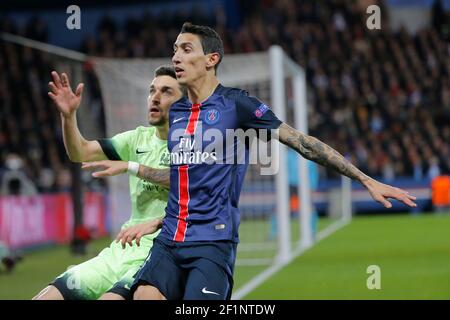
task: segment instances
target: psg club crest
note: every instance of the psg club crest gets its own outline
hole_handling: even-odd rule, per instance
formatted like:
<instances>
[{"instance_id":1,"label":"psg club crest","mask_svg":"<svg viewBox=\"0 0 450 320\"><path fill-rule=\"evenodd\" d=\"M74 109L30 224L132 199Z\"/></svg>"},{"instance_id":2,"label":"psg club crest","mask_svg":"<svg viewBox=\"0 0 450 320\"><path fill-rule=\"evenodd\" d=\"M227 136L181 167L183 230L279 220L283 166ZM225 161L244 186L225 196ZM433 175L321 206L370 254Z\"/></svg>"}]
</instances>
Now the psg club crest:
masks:
<instances>
[{"instance_id":1,"label":"psg club crest","mask_svg":"<svg viewBox=\"0 0 450 320\"><path fill-rule=\"evenodd\" d=\"M269 109L269 107L267 105L263 104L261 104L255 111L254 113L257 118L259 118L263 116Z\"/></svg>"},{"instance_id":2,"label":"psg club crest","mask_svg":"<svg viewBox=\"0 0 450 320\"><path fill-rule=\"evenodd\" d=\"M216 123L219 121L220 115L219 111L216 109L211 109L207 111L204 117L204 121L208 124L211 125Z\"/></svg>"}]
</instances>

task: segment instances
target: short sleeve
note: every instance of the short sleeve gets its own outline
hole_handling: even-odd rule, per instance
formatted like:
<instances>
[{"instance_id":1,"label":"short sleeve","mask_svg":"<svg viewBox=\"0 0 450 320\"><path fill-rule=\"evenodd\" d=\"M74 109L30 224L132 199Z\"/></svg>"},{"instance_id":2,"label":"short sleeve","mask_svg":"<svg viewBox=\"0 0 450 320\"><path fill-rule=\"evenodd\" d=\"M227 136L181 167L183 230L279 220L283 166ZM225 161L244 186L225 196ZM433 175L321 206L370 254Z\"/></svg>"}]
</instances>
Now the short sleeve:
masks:
<instances>
[{"instance_id":1,"label":"short sleeve","mask_svg":"<svg viewBox=\"0 0 450 320\"><path fill-rule=\"evenodd\" d=\"M130 131L127 131L116 135L111 138L107 139L99 139L98 141L103 151L109 160L119 160L128 161L132 152L134 152L131 149L134 144L135 133L134 129Z\"/></svg>"},{"instance_id":2,"label":"short sleeve","mask_svg":"<svg viewBox=\"0 0 450 320\"><path fill-rule=\"evenodd\" d=\"M255 97L248 96L247 92L242 92L235 96L236 103L238 123L238 127L244 129L244 130L252 128L255 129L276 129L283 123L276 116L270 108Z\"/></svg>"}]
</instances>

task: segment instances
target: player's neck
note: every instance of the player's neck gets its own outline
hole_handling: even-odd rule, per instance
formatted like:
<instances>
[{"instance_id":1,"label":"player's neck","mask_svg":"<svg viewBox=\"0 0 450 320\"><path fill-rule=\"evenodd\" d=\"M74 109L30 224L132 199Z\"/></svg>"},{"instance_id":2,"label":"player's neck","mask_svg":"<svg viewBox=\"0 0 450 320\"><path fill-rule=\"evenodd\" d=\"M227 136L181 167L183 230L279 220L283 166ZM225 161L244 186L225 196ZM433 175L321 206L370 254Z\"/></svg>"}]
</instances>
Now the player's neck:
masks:
<instances>
[{"instance_id":1,"label":"player's neck","mask_svg":"<svg viewBox=\"0 0 450 320\"><path fill-rule=\"evenodd\" d=\"M187 88L189 101L193 104L200 104L206 100L212 95L219 83L217 76L208 74L207 76L198 79L191 84Z\"/></svg>"},{"instance_id":2,"label":"player's neck","mask_svg":"<svg viewBox=\"0 0 450 320\"><path fill-rule=\"evenodd\" d=\"M163 140L167 140L168 139L168 135L169 129L168 125L164 125L166 126L158 126L156 131L156 135L159 139Z\"/></svg>"}]
</instances>

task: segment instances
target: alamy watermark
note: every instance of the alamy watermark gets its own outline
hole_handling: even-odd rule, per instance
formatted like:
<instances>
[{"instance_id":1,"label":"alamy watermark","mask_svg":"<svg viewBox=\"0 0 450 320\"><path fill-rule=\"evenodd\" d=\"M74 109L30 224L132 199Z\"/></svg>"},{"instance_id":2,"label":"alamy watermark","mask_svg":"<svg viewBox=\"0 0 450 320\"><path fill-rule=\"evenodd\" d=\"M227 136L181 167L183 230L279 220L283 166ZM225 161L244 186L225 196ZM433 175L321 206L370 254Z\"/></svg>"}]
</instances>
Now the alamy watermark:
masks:
<instances>
[{"instance_id":1,"label":"alamy watermark","mask_svg":"<svg viewBox=\"0 0 450 320\"><path fill-rule=\"evenodd\" d=\"M366 19L366 25L369 30L376 30L374 29L380 30L381 28L381 10L379 6L377 5L371 5L367 7L366 12L366 13L371 15Z\"/></svg>"},{"instance_id":2,"label":"alamy watermark","mask_svg":"<svg viewBox=\"0 0 450 320\"><path fill-rule=\"evenodd\" d=\"M373 290L375 289L380 290L381 288L381 268L377 265L369 265L367 268L366 273L371 275L367 278L366 285L369 290Z\"/></svg>"},{"instance_id":3,"label":"alamy watermark","mask_svg":"<svg viewBox=\"0 0 450 320\"><path fill-rule=\"evenodd\" d=\"M68 276L66 282L67 288L71 290L80 290L81 288L81 279L79 275L78 274L78 269L73 267L77 267L73 265L72 265L67 268L68 273L67 271Z\"/></svg>"},{"instance_id":4,"label":"alamy watermark","mask_svg":"<svg viewBox=\"0 0 450 320\"><path fill-rule=\"evenodd\" d=\"M169 139L169 143L173 145L170 155L170 162L172 165L213 164L260 164L261 175L273 175L277 173L279 169L279 152L278 129L227 129L223 131L217 128L210 128L203 130L202 122L198 121L194 135L186 134L185 129L174 129Z\"/></svg>"},{"instance_id":5,"label":"alamy watermark","mask_svg":"<svg viewBox=\"0 0 450 320\"><path fill-rule=\"evenodd\" d=\"M79 6L75 5L71 5L67 7L66 12L66 13L71 15L66 19L66 27L70 30L75 30L73 29L80 30L81 28L81 10Z\"/></svg>"}]
</instances>

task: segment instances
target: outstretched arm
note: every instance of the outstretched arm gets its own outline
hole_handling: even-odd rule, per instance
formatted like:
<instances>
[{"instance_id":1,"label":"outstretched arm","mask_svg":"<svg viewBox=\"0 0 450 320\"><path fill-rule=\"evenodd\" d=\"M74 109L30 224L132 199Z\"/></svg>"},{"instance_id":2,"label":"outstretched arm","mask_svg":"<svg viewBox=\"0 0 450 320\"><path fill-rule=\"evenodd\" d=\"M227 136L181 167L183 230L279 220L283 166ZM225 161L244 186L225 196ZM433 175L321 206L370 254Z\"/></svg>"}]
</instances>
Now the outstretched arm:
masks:
<instances>
[{"instance_id":1,"label":"outstretched arm","mask_svg":"<svg viewBox=\"0 0 450 320\"><path fill-rule=\"evenodd\" d=\"M97 141L88 141L82 136L77 126L76 111L79 107L81 102L83 88L84 86L82 83L78 84L75 94L71 89L69 80L66 74L62 72L61 76L56 72L54 71L51 73L53 81L49 83L50 92L48 94L55 104L60 114L62 123L63 139L66 152L71 161L77 162L99 160L107 159L100 145Z\"/></svg>"},{"instance_id":2,"label":"outstretched arm","mask_svg":"<svg viewBox=\"0 0 450 320\"><path fill-rule=\"evenodd\" d=\"M81 169L100 170L93 173L92 176L97 178L101 178L110 176L114 176L128 172L128 161L120 161L105 160L101 161L98 161L83 163ZM153 168L140 164L138 172L136 176L147 181L166 187L169 187L170 183L170 169L157 169Z\"/></svg>"},{"instance_id":3,"label":"outstretched arm","mask_svg":"<svg viewBox=\"0 0 450 320\"><path fill-rule=\"evenodd\" d=\"M416 205L412 200L417 199L410 195L406 191L379 182L366 175L348 161L338 152L326 144L311 136L306 135L283 123L279 128L279 138L282 143L297 151L301 155L307 159L313 161L326 167L331 168L343 175L358 181L367 188L373 199L385 206L387 208L391 208L392 204L387 199L391 198L396 199L414 208Z\"/></svg>"}]
</instances>

